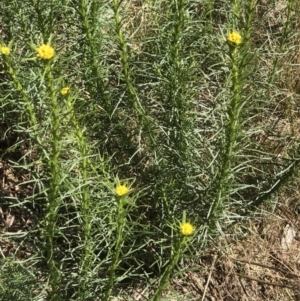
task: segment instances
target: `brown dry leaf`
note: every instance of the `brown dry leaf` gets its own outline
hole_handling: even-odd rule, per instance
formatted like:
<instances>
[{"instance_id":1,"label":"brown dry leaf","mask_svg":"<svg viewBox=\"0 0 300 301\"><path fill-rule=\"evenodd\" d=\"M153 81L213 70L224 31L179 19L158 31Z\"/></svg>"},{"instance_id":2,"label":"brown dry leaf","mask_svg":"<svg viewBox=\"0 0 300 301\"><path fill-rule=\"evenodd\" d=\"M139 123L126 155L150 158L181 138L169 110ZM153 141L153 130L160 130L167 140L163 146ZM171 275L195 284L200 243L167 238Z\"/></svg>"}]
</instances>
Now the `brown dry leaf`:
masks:
<instances>
[{"instance_id":1,"label":"brown dry leaf","mask_svg":"<svg viewBox=\"0 0 300 301\"><path fill-rule=\"evenodd\" d=\"M281 245L282 249L286 251L287 250L289 249L291 244L292 244L295 237L296 237L296 233L294 229L291 225L287 224L285 227L282 238L281 239Z\"/></svg>"},{"instance_id":2,"label":"brown dry leaf","mask_svg":"<svg viewBox=\"0 0 300 301\"><path fill-rule=\"evenodd\" d=\"M15 216L13 215L12 215L9 211L6 216L5 223L7 228L11 227L13 224L15 220Z\"/></svg>"}]
</instances>

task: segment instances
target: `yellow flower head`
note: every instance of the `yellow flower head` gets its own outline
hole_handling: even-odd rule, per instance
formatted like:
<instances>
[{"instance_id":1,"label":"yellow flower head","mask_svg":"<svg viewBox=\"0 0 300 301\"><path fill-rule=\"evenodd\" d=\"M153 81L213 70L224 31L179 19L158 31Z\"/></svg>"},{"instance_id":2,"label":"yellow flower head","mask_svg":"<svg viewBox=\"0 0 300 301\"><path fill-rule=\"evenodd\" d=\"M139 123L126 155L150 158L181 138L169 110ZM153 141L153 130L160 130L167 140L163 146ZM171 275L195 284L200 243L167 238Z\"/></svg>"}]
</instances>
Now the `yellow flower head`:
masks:
<instances>
[{"instance_id":1,"label":"yellow flower head","mask_svg":"<svg viewBox=\"0 0 300 301\"><path fill-rule=\"evenodd\" d=\"M9 55L10 53L10 48L6 46L2 46L1 48L0 46L0 53L3 55Z\"/></svg>"},{"instance_id":2,"label":"yellow flower head","mask_svg":"<svg viewBox=\"0 0 300 301\"><path fill-rule=\"evenodd\" d=\"M237 32L233 31L234 32L229 33L227 37L227 41L231 43L236 45L237 46L241 44L242 43L242 39L241 35Z\"/></svg>"},{"instance_id":3,"label":"yellow flower head","mask_svg":"<svg viewBox=\"0 0 300 301\"><path fill-rule=\"evenodd\" d=\"M63 95L65 95L69 93L70 88L69 87L65 87L61 89L60 93Z\"/></svg>"},{"instance_id":4,"label":"yellow flower head","mask_svg":"<svg viewBox=\"0 0 300 301\"><path fill-rule=\"evenodd\" d=\"M129 190L127 186L125 185L118 185L115 190L116 195L120 197L125 195L127 194Z\"/></svg>"},{"instance_id":5,"label":"yellow flower head","mask_svg":"<svg viewBox=\"0 0 300 301\"><path fill-rule=\"evenodd\" d=\"M193 234L193 233L195 229L195 227L189 223L187 222L183 223L180 226L180 230L183 235L189 235Z\"/></svg>"},{"instance_id":6,"label":"yellow flower head","mask_svg":"<svg viewBox=\"0 0 300 301\"><path fill-rule=\"evenodd\" d=\"M41 58L46 60L51 59L54 55L54 48L47 44L48 45L44 44L43 44L36 49L37 53L37 56Z\"/></svg>"}]
</instances>

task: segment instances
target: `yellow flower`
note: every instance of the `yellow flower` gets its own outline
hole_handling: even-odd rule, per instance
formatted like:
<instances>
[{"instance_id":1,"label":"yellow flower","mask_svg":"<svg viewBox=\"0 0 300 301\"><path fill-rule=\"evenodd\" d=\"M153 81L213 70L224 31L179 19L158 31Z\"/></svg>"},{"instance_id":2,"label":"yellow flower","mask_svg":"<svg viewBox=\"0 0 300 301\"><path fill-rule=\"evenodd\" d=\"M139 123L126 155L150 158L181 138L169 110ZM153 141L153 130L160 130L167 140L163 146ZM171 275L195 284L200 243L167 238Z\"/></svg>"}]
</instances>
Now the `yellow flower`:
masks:
<instances>
[{"instance_id":1,"label":"yellow flower","mask_svg":"<svg viewBox=\"0 0 300 301\"><path fill-rule=\"evenodd\" d=\"M127 194L129 190L127 186L125 185L118 185L115 190L116 195L121 197L122 196L126 195Z\"/></svg>"},{"instance_id":2,"label":"yellow flower","mask_svg":"<svg viewBox=\"0 0 300 301\"><path fill-rule=\"evenodd\" d=\"M1 46L3 47L0 47L0 53L4 55L9 55L10 53L10 48L5 46Z\"/></svg>"},{"instance_id":3,"label":"yellow flower","mask_svg":"<svg viewBox=\"0 0 300 301\"><path fill-rule=\"evenodd\" d=\"M227 41L231 43L236 45L237 46L241 44L242 43L242 39L241 35L237 32L234 31L230 33L230 35L229 33L227 37Z\"/></svg>"},{"instance_id":4,"label":"yellow flower","mask_svg":"<svg viewBox=\"0 0 300 301\"><path fill-rule=\"evenodd\" d=\"M69 93L70 88L69 87L65 87L63 88L62 88L60 92L61 92L62 95L65 95Z\"/></svg>"},{"instance_id":5,"label":"yellow flower","mask_svg":"<svg viewBox=\"0 0 300 301\"><path fill-rule=\"evenodd\" d=\"M180 230L183 235L190 235L194 232L195 228L194 226L187 222L183 223L180 226Z\"/></svg>"},{"instance_id":6,"label":"yellow flower","mask_svg":"<svg viewBox=\"0 0 300 301\"><path fill-rule=\"evenodd\" d=\"M51 59L54 55L54 48L47 44L48 45L44 44L43 44L36 49L37 53L37 56L41 58L46 60Z\"/></svg>"}]
</instances>

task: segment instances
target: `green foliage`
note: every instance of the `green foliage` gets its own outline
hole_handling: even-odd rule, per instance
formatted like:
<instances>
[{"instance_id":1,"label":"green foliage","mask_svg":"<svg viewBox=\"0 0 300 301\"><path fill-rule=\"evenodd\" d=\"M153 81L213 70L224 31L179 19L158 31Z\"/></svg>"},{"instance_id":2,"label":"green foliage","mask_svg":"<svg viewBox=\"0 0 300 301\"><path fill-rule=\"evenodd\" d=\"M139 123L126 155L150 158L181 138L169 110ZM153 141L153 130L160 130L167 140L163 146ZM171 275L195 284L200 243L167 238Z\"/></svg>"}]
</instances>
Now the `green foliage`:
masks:
<instances>
[{"instance_id":1,"label":"green foliage","mask_svg":"<svg viewBox=\"0 0 300 301\"><path fill-rule=\"evenodd\" d=\"M42 290L42 285L39 283L37 275L34 274L34 270L25 263L14 261L8 259L6 262L2 261L0 273L1 280L0 284L0 288L1 300L5 301L12 300L20 301L25 299L28 300L35 300L34 297L43 297L40 293Z\"/></svg>"},{"instance_id":2,"label":"green foliage","mask_svg":"<svg viewBox=\"0 0 300 301\"><path fill-rule=\"evenodd\" d=\"M296 1L288 0L283 20L271 20L279 29L266 29L271 17L268 5L256 10L256 1L203 1L174 0L120 1L80 0L76 1L4 0L0 2L1 41L0 116L2 161L7 162L27 180L19 183L22 193L14 196L3 194L3 207L26 210L36 222L30 230L20 229L24 235L22 239L6 234L14 243L30 246L32 255L25 260L14 261L4 255L2 260L0 290L1 300L107 300L117 294L121 283L131 280L151 282L152 277L159 277L158 283L149 299L158 300L182 256L190 256L189 249L200 250L194 256L204 254L206 246L221 232L230 233L230 225L251 216L259 206L272 200L272 195L295 176L299 168L299 143L294 134L286 134L276 142L269 143L266 138L278 134L276 125L296 110L292 97L297 97L284 86L284 58L292 53L298 12ZM184 211L196 230L193 236L187 237L180 230L180 221ZM234 32L234 39L226 38ZM16 249L15 258L21 257Z\"/></svg>"}]
</instances>

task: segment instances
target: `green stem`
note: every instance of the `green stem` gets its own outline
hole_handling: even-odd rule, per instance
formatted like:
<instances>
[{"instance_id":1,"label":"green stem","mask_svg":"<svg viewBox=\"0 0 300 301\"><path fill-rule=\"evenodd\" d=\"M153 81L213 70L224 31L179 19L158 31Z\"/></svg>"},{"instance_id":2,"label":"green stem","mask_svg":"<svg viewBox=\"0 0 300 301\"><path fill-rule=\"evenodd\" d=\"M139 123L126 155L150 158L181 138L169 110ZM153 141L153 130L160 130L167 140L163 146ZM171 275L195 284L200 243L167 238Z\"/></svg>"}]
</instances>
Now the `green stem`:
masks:
<instances>
[{"instance_id":1,"label":"green stem","mask_svg":"<svg viewBox=\"0 0 300 301\"><path fill-rule=\"evenodd\" d=\"M47 36L46 34L45 25L45 21L41 13L40 5L40 1L38 0L31 0L31 2L36 13L38 20L37 19L38 23L39 29L42 34L43 38L43 41L47 41L46 36Z\"/></svg>"},{"instance_id":2,"label":"green stem","mask_svg":"<svg viewBox=\"0 0 300 301\"><path fill-rule=\"evenodd\" d=\"M186 244L186 239L189 239L188 238L182 235L179 239L176 239L175 247L172 254L167 266L160 278L157 290L156 290L154 295L151 299L151 301L157 301L160 299L162 291L165 289L169 282L170 276L182 255L184 248Z\"/></svg>"},{"instance_id":3,"label":"green stem","mask_svg":"<svg viewBox=\"0 0 300 301\"><path fill-rule=\"evenodd\" d=\"M125 216L125 212L124 208L126 196L118 198L117 199L118 204L117 207L117 225L116 242L112 257L112 262L109 271L108 282L105 290L105 294L103 298L102 297L102 301L107 301L109 298L113 289L115 281L116 276L115 275L116 270L118 266L120 256L122 247L124 240L124 228L126 220Z\"/></svg>"},{"instance_id":4,"label":"green stem","mask_svg":"<svg viewBox=\"0 0 300 301\"><path fill-rule=\"evenodd\" d=\"M50 102L51 118L51 133L52 137L51 141L50 166L50 183L48 199L48 211L45 218L46 224L46 245L47 263L50 275L49 279L49 283L51 286L51 290L49 290L49 299L52 301L60 300L59 289L59 274L54 257L54 249L55 247L54 238L56 234L56 223L58 214L59 200L59 190L60 180L59 165L60 143L61 137L59 129L60 122L59 115L59 108L55 91L53 88L53 81L50 62L46 62L46 71L47 87L49 93L51 104Z\"/></svg>"},{"instance_id":5,"label":"green stem","mask_svg":"<svg viewBox=\"0 0 300 301\"><path fill-rule=\"evenodd\" d=\"M72 103L68 97L67 106L70 113L72 117L71 117L75 131L81 159L80 170L82 182L82 187L81 198L82 208L81 213L83 221L84 245L84 250L80 265L81 270L80 285L79 289L80 291L80 300L86 300L88 293L88 289L89 275L91 271L92 261L92 248L91 225L91 213L90 194L88 182L88 165L87 150L87 144L85 140L84 133L77 121L74 114L74 108Z\"/></svg>"},{"instance_id":6,"label":"green stem","mask_svg":"<svg viewBox=\"0 0 300 301\"><path fill-rule=\"evenodd\" d=\"M121 52L121 58L122 70L128 93L131 106L135 109L135 113L136 113L139 120L139 124L141 124L143 129L145 130L152 144L155 145L155 140L152 134L152 128L151 121L148 116L145 115L145 110L141 104L137 93L133 85L131 77L131 71L129 65L129 57L127 49L128 46L125 40L122 30L122 20L120 15L120 11L121 1L113 0L113 7L115 23L115 29Z\"/></svg>"},{"instance_id":7,"label":"green stem","mask_svg":"<svg viewBox=\"0 0 300 301\"><path fill-rule=\"evenodd\" d=\"M241 9L240 5L241 0L234 0L233 3L233 11L234 19L233 18L234 25L233 23L234 27L234 28L238 28L239 19L241 14Z\"/></svg>"},{"instance_id":8,"label":"green stem","mask_svg":"<svg viewBox=\"0 0 300 301\"><path fill-rule=\"evenodd\" d=\"M192 119L187 117L190 107L188 101L189 98L187 94L186 79L186 68L182 62L181 48L183 44L182 40L185 23L185 0L178 0L173 2L173 16L174 28L170 54L169 59L169 66L167 74L168 80L168 96L166 104L166 112L168 115L166 119L168 123L167 126L170 132L169 138L172 144L171 148L176 149L177 155L173 156L173 163L177 166L182 166L184 162L188 162L188 146L187 137L192 128Z\"/></svg>"},{"instance_id":9,"label":"green stem","mask_svg":"<svg viewBox=\"0 0 300 301\"><path fill-rule=\"evenodd\" d=\"M248 5L246 12L246 21L243 40L243 44L248 43L249 39L250 41L252 25L254 14L255 4L255 0L249 0Z\"/></svg>"},{"instance_id":10,"label":"green stem","mask_svg":"<svg viewBox=\"0 0 300 301\"><path fill-rule=\"evenodd\" d=\"M294 0L289 0L287 1L286 14L286 20L284 26L283 32L281 36L279 51L279 53L283 53L284 49L285 48L287 39L290 31L291 17L294 5ZM269 83L273 83L273 82L275 79L277 68L278 68L279 60L278 56L277 55L273 63L273 67L271 75L269 81Z\"/></svg>"},{"instance_id":11,"label":"green stem","mask_svg":"<svg viewBox=\"0 0 300 301\"><path fill-rule=\"evenodd\" d=\"M178 69L180 65L179 55L179 51L181 46L181 42L182 34L184 26L184 12L185 0L177 0L175 6L175 23L173 35L172 48L171 55L173 63L175 64Z\"/></svg>"},{"instance_id":12,"label":"green stem","mask_svg":"<svg viewBox=\"0 0 300 301\"><path fill-rule=\"evenodd\" d=\"M94 31L96 27L96 24L91 24L89 20L89 16L94 13L95 13L96 9L95 5L95 1L92 1L90 10L88 13L88 6L85 0L79 0L79 7L78 11L81 19L83 31L84 32L86 41L88 46L88 50L90 54L90 64L92 68L92 77L94 81L95 79L96 85L96 89L93 91L95 96L99 94L101 99L103 102L103 107L107 112L111 113L111 110L108 98L105 93L105 87L102 75L99 71L99 63L97 59L97 56L99 52L99 46L95 45ZM93 18L94 21L97 18Z\"/></svg>"},{"instance_id":13,"label":"green stem","mask_svg":"<svg viewBox=\"0 0 300 301\"><path fill-rule=\"evenodd\" d=\"M238 145L238 135L240 128L240 111L243 101L241 95L241 91L240 74L238 62L238 47L230 46L230 53L232 65L232 78L233 94L228 111L228 123L225 130L225 140L224 150L221 167L217 179L216 196L207 217L209 220L212 216L212 221L215 220L222 211L224 199L228 195L229 185L232 173L232 165L234 160L234 156Z\"/></svg>"}]
</instances>

